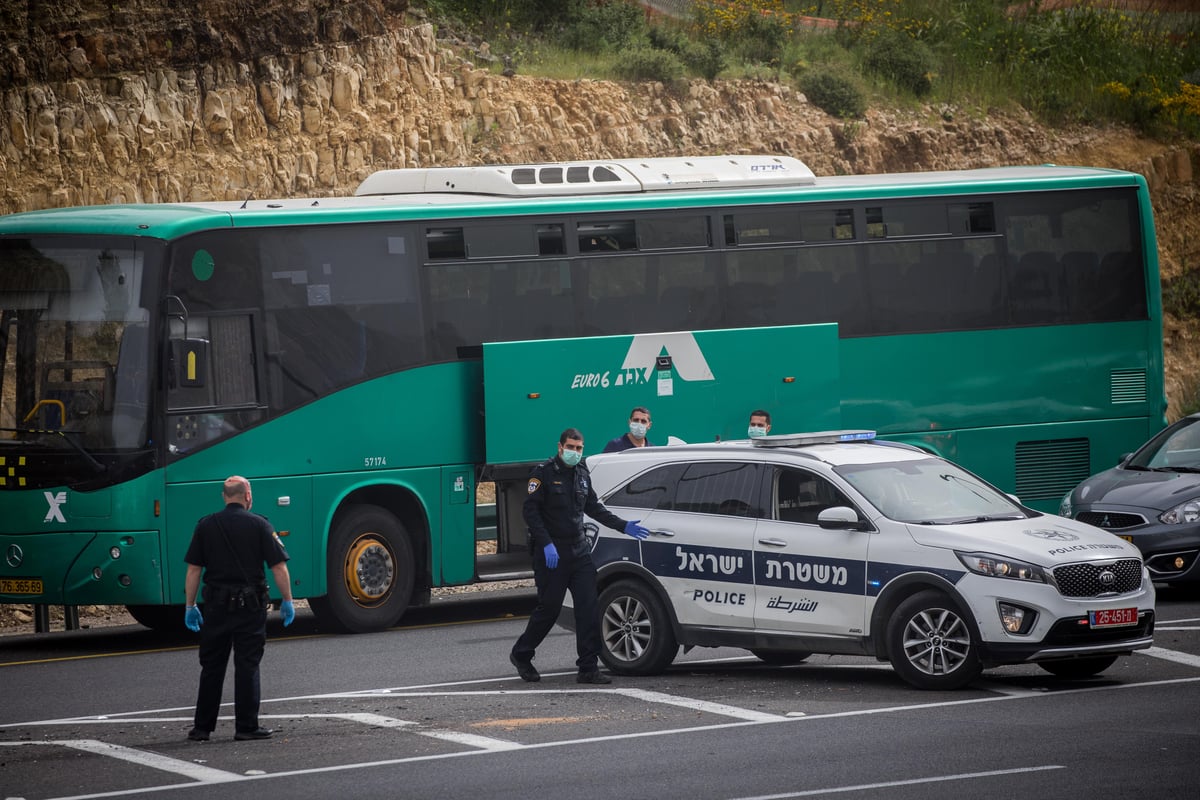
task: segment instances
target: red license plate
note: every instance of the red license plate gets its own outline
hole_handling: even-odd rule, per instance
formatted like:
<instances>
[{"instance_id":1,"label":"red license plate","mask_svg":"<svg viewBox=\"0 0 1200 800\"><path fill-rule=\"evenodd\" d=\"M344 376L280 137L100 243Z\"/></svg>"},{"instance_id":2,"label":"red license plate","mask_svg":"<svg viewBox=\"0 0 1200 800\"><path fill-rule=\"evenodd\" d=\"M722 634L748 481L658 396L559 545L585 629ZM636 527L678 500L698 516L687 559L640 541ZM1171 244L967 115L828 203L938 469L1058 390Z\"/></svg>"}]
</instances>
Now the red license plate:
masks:
<instances>
[{"instance_id":1,"label":"red license plate","mask_svg":"<svg viewBox=\"0 0 1200 800\"><path fill-rule=\"evenodd\" d=\"M1138 612L1136 608L1123 608L1089 612L1089 622L1091 628L1119 627L1136 625L1138 620Z\"/></svg>"}]
</instances>

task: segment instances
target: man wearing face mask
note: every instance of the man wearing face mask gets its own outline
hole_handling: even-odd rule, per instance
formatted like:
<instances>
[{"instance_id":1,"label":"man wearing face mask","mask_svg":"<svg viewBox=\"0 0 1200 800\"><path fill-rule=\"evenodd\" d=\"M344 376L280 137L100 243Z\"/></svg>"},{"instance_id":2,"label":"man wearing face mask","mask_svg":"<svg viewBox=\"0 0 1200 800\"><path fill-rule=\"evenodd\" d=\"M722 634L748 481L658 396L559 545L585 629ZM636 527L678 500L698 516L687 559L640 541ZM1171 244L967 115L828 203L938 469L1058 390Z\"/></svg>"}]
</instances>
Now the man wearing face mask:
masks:
<instances>
[{"instance_id":1,"label":"man wearing face mask","mask_svg":"<svg viewBox=\"0 0 1200 800\"><path fill-rule=\"evenodd\" d=\"M771 431L771 420L769 412L759 409L751 412L749 421L748 434L748 438L755 438L766 436Z\"/></svg>"},{"instance_id":2,"label":"man wearing face mask","mask_svg":"<svg viewBox=\"0 0 1200 800\"><path fill-rule=\"evenodd\" d=\"M583 532L583 513L613 529L640 540L648 536L650 532L635 521L625 521L606 509L595 494L586 465L582 462L583 434L575 428L567 428L560 437L556 456L532 468L522 513L529 530L538 602L528 621L526 629L510 651L510 660L524 681L540 681L540 675L532 663L535 651L557 621L567 590L572 594L577 648L577 683L608 684L612 680L598 669L598 658L602 644L596 582L597 572L591 557L591 547Z\"/></svg>"},{"instance_id":3,"label":"man wearing face mask","mask_svg":"<svg viewBox=\"0 0 1200 800\"><path fill-rule=\"evenodd\" d=\"M652 446L646 437L648 431L651 426L650 413L645 407L638 406L632 410L629 419L629 429L627 433L613 439L606 444L602 451L603 453L618 452L638 447Z\"/></svg>"}]
</instances>

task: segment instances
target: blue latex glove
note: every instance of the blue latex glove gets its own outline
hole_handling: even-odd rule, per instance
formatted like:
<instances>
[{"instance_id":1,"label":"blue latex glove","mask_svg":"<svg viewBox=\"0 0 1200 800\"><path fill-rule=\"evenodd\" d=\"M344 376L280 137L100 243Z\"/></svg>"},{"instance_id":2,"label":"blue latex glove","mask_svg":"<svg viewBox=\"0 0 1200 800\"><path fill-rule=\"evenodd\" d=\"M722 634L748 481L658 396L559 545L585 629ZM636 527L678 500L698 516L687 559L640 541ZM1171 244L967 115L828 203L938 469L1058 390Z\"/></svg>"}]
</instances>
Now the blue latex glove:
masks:
<instances>
[{"instance_id":1,"label":"blue latex glove","mask_svg":"<svg viewBox=\"0 0 1200 800\"><path fill-rule=\"evenodd\" d=\"M549 569L553 569L558 565L559 555L554 543L550 543L544 546L544 552L546 564Z\"/></svg>"},{"instance_id":2,"label":"blue latex glove","mask_svg":"<svg viewBox=\"0 0 1200 800\"><path fill-rule=\"evenodd\" d=\"M199 632L200 628L203 623L203 618L198 606L191 606L186 608L185 613L185 624L188 629L194 632Z\"/></svg>"},{"instance_id":3,"label":"blue latex glove","mask_svg":"<svg viewBox=\"0 0 1200 800\"><path fill-rule=\"evenodd\" d=\"M285 627L291 624L295 617L295 613L293 601L289 600L282 600L280 607L283 623Z\"/></svg>"},{"instance_id":4,"label":"blue latex glove","mask_svg":"<svg viewBox=\"0 0 1200 800\"><path fill-rule=\"evenodd\" d=\"M640 520L632 520L625 523L624 533L636 539L641 540L645 539L649 536L650 531L639 524Z\"/></svg>"}]
</instances>

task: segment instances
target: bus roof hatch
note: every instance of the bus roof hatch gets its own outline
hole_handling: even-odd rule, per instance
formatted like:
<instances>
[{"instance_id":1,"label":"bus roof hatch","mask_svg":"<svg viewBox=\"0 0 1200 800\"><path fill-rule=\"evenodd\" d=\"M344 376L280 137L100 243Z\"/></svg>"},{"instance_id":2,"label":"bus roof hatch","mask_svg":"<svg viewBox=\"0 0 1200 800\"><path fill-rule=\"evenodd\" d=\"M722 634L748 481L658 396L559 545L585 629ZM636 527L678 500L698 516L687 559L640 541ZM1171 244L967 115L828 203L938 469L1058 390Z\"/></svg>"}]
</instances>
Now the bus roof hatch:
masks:
<instances>
[{"instance_id":1,"label":"bus roof hatch","mask_svg":"<svg viewBox=\"0 0 1200 800\"><path fill-rule=\"evenodd\" d=\"M378 171L368 176L354 193L358 196L432 193L475 194L506 196L555 196L643 192L703 188L802 186L815 184L815 176L804 163L792 157L768 155L675 157L567 162L526 165L503 165L415 168Z\"/></svg>"}]
</instances>

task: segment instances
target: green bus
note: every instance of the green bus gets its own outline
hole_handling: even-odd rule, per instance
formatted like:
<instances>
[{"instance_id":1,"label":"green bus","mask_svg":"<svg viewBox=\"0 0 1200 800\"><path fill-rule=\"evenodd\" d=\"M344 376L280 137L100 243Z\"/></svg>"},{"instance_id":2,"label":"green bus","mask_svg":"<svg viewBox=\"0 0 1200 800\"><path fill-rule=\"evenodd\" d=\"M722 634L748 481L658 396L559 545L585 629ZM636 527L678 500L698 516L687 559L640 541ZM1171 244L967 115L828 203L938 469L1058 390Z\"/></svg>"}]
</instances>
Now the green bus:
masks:
<instances>
[{"instance_id":1,"label":"green bus","mask_svg":"<svg viewBox=\"0 0 1200 800\"><path fill-rule=\"evenodd\" d=\"M750 410L768 409L776 432L865 428L957 461L1034 507L1053 512L1063 494L1165 425L1159 278L1150 199L1142 176L1102 169L1043 166L819 178L794 157L755 155L388 170L369 175L352 197L67 208L0 216L0 603L121 604L150 627L177 626L182 618L184 554L197 518L219 507L221 480L234 472L252 479L256 511L269 518L288 548L295 597L308 598L322 625L352 631L385 629L437 587L531 576L521 505L529 465L552 455L561 429L579 427L593 452L622 432L634 405L652 410L651 443L744 438ZM495 548L477 547L478 531L494 512ZM476 501L481 482L495 486L495 510Z\"/></svg>"}]
</instances>

